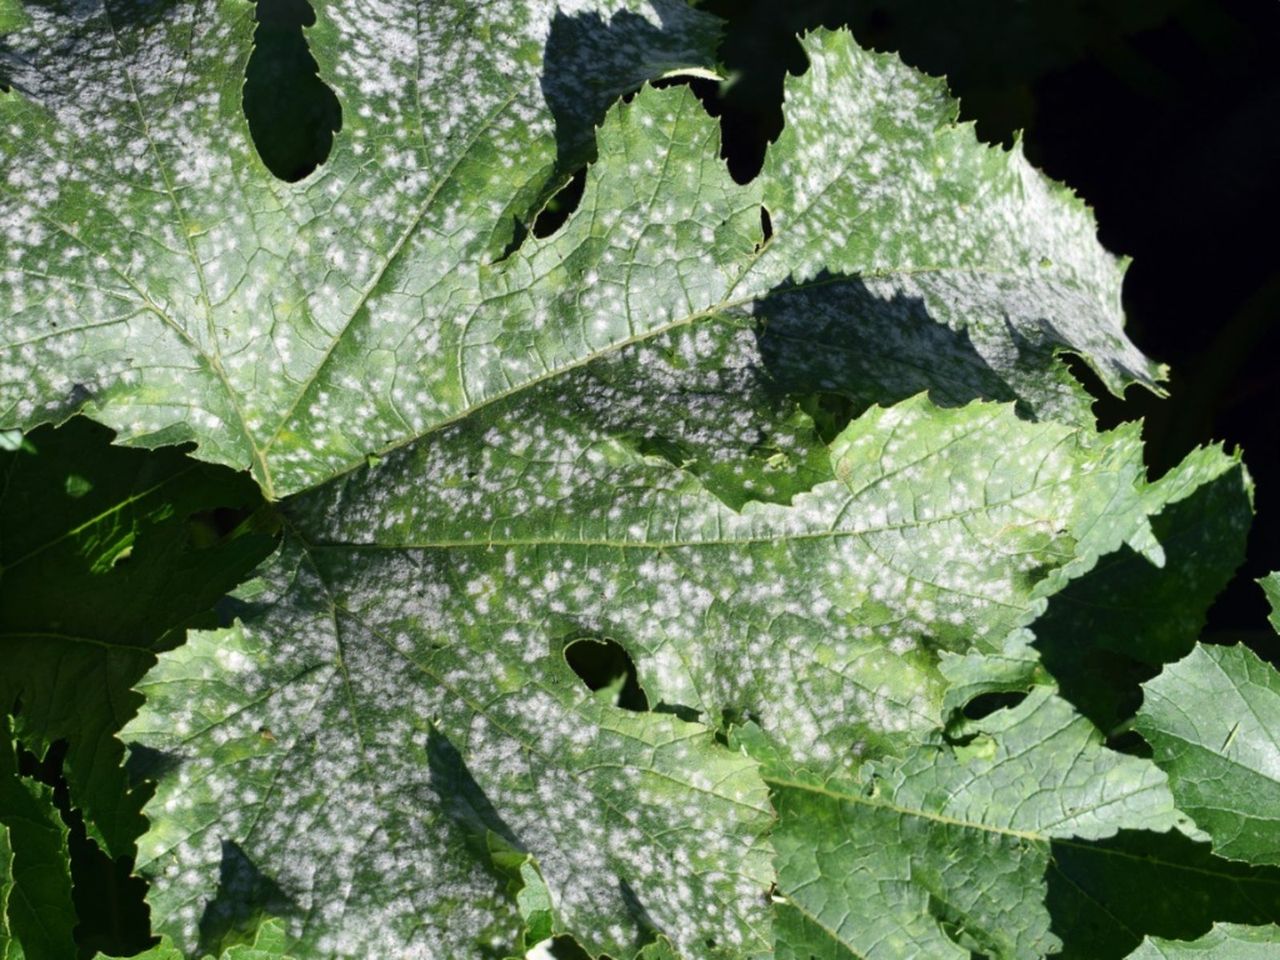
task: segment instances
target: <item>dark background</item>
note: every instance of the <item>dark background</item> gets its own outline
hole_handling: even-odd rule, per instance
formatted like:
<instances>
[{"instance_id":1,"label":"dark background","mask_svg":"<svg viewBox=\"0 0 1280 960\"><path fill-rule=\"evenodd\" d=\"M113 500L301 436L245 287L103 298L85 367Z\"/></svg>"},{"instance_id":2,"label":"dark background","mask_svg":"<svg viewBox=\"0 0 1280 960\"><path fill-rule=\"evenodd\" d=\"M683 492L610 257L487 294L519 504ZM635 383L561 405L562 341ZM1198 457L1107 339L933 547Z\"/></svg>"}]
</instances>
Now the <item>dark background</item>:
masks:
<instances>
[{"instance_id":1,"label":"dark background","mask_svg":"<svg viewBox=\"0 0 1280 960\"><path fill-rule=\"evenodd\" d=\"M1274 368L1280 353L1280 244L1274 239L1280 210L1280 4L1273 0L916 0L705 0L698 5L728 20L721 56L731 82L703 97L722 113L726 155L737 178L747 179L758 170L766 142L781 130L782 71L802 72L806 61L793 36L811 27L849 25L861 45L898 52L912 66L947 77L965 119L974 120L981 138L1010 144L1020 129L1030 161L1081 194L1095 210L1104 246L1134 259L1123 288L1129 335L1144 353L1171 366L1170 397L1162 400L1134 387L1123 402L1105 397L1095 408L1103 425L1143 416L1150 469L1168 469L1195 445L1217 440L1241 449L1257 484L1257 513L1246 564L1210 613L1209 640L1245 633L1255 648L1275 658L1274 638L1265 624L1266 606L1252 580L1280 566L1280 380Z\"/></svg>"}]
</instances>

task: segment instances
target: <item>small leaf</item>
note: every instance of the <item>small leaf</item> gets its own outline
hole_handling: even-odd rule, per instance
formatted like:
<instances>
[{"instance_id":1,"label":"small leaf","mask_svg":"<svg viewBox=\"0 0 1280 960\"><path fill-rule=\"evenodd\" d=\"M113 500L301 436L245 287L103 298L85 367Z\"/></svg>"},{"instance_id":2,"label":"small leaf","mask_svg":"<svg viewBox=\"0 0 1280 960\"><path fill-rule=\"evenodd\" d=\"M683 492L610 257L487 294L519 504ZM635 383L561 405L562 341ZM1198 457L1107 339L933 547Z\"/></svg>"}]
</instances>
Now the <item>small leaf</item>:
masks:
<instances>
[{"instance_id":1,"label":"small leaf","mask_svg":"<svg viewBox=\"0 0 1280 960\"><path fill-rule=\"evenodd\" d=\"M1152 745L1156 762L1167 771L1180 806L1212 837L1215 850L1226 857L1256 864L1280 864L1280 826L1274 814L1280 807L1280 674L1245 646L1222 647L1200 644L1187 656L1144 685L1145 699L1134 728Z\"/></svg>"},{"instance_id":2,"label":"small leaf","mask_svg":"<svg viewBox=\"0 0 1280 960\"><path fill-rule=\"evenodd\" d=\"M0 832L6 837L9 869L7 913L0 916L0 944L14 960L67 960L77 954L72 932L76 925L66 827L54 805L52 789L18 774L16 749L8 716L0 713Z\"/></svg>"}]
</instances>

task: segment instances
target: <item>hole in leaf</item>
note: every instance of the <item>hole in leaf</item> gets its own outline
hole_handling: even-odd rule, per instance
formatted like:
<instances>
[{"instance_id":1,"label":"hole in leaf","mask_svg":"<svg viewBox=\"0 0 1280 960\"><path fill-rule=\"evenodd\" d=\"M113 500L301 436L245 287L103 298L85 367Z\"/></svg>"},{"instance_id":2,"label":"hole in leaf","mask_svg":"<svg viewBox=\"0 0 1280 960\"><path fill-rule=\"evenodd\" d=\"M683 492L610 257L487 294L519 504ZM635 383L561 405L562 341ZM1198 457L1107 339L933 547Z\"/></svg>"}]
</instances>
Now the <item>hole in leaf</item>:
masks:
<instances>
[{"instance_id":1,"label":"hole in leaf","mask_svg":"<svg viewBox=\"0 0 1280 960\"><path fill-rule=\"evenodd\" d=\"M1001 709L1009 709L1015 707L1027 697L1027 691L1011 691L1009 692L991 692L978 695L971 700L964 706L962 711L965 717L971 720L980 720Z\"/></svg>"},{"instance_id":2,"label":"hole in leaf","mask_svg":"<svg viewBox=\"0 0 1280 960\"><path fill-rule=\"evenodd\" d=\"M1133 730L1126 730L1108 737L1105 744L1108 748L1117 752L1146 759L1150 759L1153 755L1153 750L1149 743L1139 734Z\"/></svg>"},{"instance_id":3,"label":"hole in leaf","mask_svg":"<svg viewBox=\"0 0 1280 960\"><path fill-rule=\"evenodd\" d=\"M832 392L819 392L796 398L798 405L813 420L816 432L825 444L830 445L849 424L853 420L864 411L863 406L847 396Z\"/></svg>"},{"instance_id":4,"label":"hole in leaf","mask_svg":"<svg viewBox=\"0 0 1280 960\"><path fill-rule=\"evenodd\" d=\"M586 686L602 701L626 710L645 712L649 709L648 700L638 681L634 662L622 646L611 639L583 638L570 642L564 649L564 659Z\"/></svg>"},{"instance_id":5,"label":"hole in leaf","mask_svg":"<svg viewBox=\"0 0 1280 960\"><path fill-rule=\"evenodd\" d=\"M686 705L669 703L661 701L652 708L652 712L672 715L686 722L699 722L702 712Z\"/></svg>"},{"instance_id":6,"label":"hole in leaf","mask_svg":"<svg viewBox=\"0 0 1280 960\"><path fill-rule=\"evenodd\" d=\"M255 512L249 508L235 508L222 506L210 510L194 512L188 516L188 530L192 545L198 549L208 548L222 541L239 528Z\"/></svg>"},{"instance_id":7,"label":"hole in leaf","mask_svg":"<svg viewBox=\"0 0 1280 960\"><path fill-rule=\"evenodd\" d=\"M554 938L546 947L546 954L555 960L592 960L591 955L583 948L577 942L571 935L561 935Z\"/></svg>"},{"instance_id":8,"label":"hole in leaf","mask_svg":"<svg viewBox=\"0 0 1280 960\"><path fill-rule=\"evenodd\" d=\"M767 208L762 205L760 210L762 235L763 239L762 244L767 242L771 239L773 232L771 217Z\"/></svg>"},{"instance_id":9,"label":"hole in leaf","mask_svg":"<svg viewBox=\"0 0 1280 960\"><path fill-rule=\"evenodd\" d=\"M561 227L580 202L585 188L586 176L586 167L576 171L567 183L553 195L535 219L532 229L533 235L538 238L548 237Z\"/></svg>"},{"instance_id":10,"label":"hole in leaf","mask_svg":"<svg viewBox=\"0 0 1280 960\"><path fill-rule=\"evenodd\" d=\"M258 154L272 174L290 183L305 178L329 157L335 133L342 128L342 110L335 94L318 76L318 66L309 49L302 27L313 25L316 16L307 0L258 0L255 13L257 23L253 49L246 68L242 107Z\"/></svg>"}]
</instances>

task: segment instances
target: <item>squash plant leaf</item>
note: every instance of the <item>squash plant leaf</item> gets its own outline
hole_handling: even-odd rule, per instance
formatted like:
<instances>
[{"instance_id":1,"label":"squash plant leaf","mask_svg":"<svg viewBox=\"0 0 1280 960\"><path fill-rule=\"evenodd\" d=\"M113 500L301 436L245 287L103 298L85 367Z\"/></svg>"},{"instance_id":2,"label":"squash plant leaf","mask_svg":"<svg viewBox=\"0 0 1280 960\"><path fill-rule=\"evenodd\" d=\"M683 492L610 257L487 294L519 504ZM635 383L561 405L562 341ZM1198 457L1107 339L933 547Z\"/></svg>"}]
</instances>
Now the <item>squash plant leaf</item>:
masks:
<instances>
[{"instance_id":1,"label":"squash plant leaf","mask_svg":"<svg viewBox=\"0 0 1280 960\"><path fill-rule=\"evenodd\" d=\"M1162 375L1122 335L1121 267L1094 239L1094 222L1082 203L1013 154L979 144L943 88L889 57L860 51L847 33L816 33L806 40L811 70L789 84L786 131L752 185L735 186L719 160L716 129L688 94L667 94L614 117L579 209L560 233L501 255L568 164L590 156L590 125L610 99L647 77L708 64L714 22L678 2L585 4L571 17L541 3L448 4L317 2L308 38L322 76L341 102L343 127L324 166L296 185L275 180L255 154L240 106L253 25L250 4L57 3L29 8L28 23L0 39L15 90L0 99L6 165L1 205L10 258L1 277L3 420L27 428L82 408L140 446L195 439L199 457L252 470L270 498L302 489L625 344L729 310L774 314L786 342L829 340L791 306L755 308L777 288L809 290L818 302L799 311L836 329L835 355L868 343L893 361L827 370L832 389L866 399L868 375L899 399L933 384L910 370L959 353L940 376L951 396L1021 398L1031 411L1086 423L1089 402L1054 353L1076 351L1115 389ZM834 276L855 278L863 299L817 292ZM841 330L862 324L867 334L851 345ZM940 343L934 329L952 342L944 354L920 355ZM765 208L775 224L767 243L760 228ZM915 320L894 330L906 303Z\"/></svg>"},{"instance_id":2,"label":"squash plant leaf","mask_svg":"<svg viewBox=\"0 0 1280 960\"><path fill-rule=\"evenodd\" d=\"M0 874L0 892L7 895L6 911L0 917L0 957L9 960L64 960L77 952L71 934L76 924L66 826L54 805L52 789L18 773L18 750L8 715L0 714L0 832L4 837L0 860L6 874Z\"/></svg>"},{"instance_id":3,"label":"squash plant leaf","mask_svg":"<svg viewBox=\"0 0 1280 960\"><path fill-rule=\"evenodd\" d=\"M592 128L610 102L645 79L711 64L717 22L679 2L584 5L576 20L543 3L450 4L317 2L308 40L323 77L342 104L342 133L323 167L298 185L277 181L257 156L240 105L254 25L253 4L234 0L209 4L53 3L27 9L29 23L0 39L15 91L0 98L6 160L2 206L9 260L0 287L4 315L3 417L25 427L83 408L121 433L121 441L149 446L195 439L200 457L253 470L269 496L291 493L466 412L475 404L657 325L691 306L678 282L648 297L641 316L582 310L568 294L564 267L549 276L526 256L506 268L492 264L569 166L589 158ZM643 260L659 241L659 224L644 219L650 181L633 177L634 196L609 198L611 216L635 221L624 236L598 237L566 271L577 282L597 257ZM724 216L706 208L680 258L716 256L699 238ZM651 284L666 258L649 268L618 261L614 284L636 267L634 297ZM648 143L633 158L650 173L662 155ZM591 29L607 34L586 45L578 35ZM712 270L708 303L722 285ZM651 244L632 244L648 228Z\"/></svg>"},{"instance_id":4,"label":"squash plant leaf","mask_svg":"<svg viewBox=\"0 0 1280 960\"><path fill-rule=\"evenodd\" d=\"M1256 926L1223 923L1217 925L1203 937L1191 942L1167 940L1159 938L1147 938L1142 945L1129 956L1128 960L1270 960L1280 948L1280 928L1274 925Z\"/></svg>"},{"instance_id":5,"label":"squash plant leaf","mask_svg":"<svg viewBox=\"0 0 1280 960\"><path fill-rule=\"evenodd\" d=\"M147 703L123 736L170 758L171 773L159 782L139 860L160 927L192 943L198 902L247 917L261 909L292 917L303 942L358 952L444 931L465 943L517 922L486 839L493 834L532 857L556 907L555 929L571 932L592 950L618 953L646 928L664 933L688 955L750 956L768 947L769 805L753 763L711 740L724 718L749 715L788 758L836 771L914 743L938 727L944 683L937 666L939 649L991 651L1043 609L1044 597L1126 541L1156 554L1135 434L1020 421L1009 404L939 409L923 397L863 414L831 445L833 477L783 505L753 501L735 512L687 472L607 431L607 411L631 406L623 395L598 408L602 378L589 370L505 403L285 505L285 543L250 590L242 589L241 623L165 654L139 688ZM620 709L589 692L565 662L565 647L583 639L614 641L630 654L650 712ZM238 884L243 901L220 900L214 882L232 857L265 879ZM1171 802L1149 821L1172 823ZM424 873L421 850L436 851Z\"/></svg>"},{"instance_id":6,"label":"squash plant leaf","mask_svg":"<svg viewBox=\"0 0 1280 960\"><path fill-rule=\"evenodd\" d=\"M875 761L849 777L822 777L774 763L764 769L780 819L773 838L778 854L778 957L787 959L823 956L888 960L909 950L933 957L967 960L970 950L1000 958L1037 958L1061 948L1044 904L1046 872L1054 839L1100 839L1122 830L1195 829L1175 807L1165 777L1151 762L1107 750L1096 730L1047 687L1038 687L1021 703L974 724L962 740L921 745L898 760Z\"/></svg>"},{"instance_id":7,"label":"squash plant leaf","mask_svg":"<svg viewBox=\"0 0 1280 960\"><path fill-rule=\"evenodd\" d=\"M1200 644L1187 656L1144 685L1145 699L1135 727L1152 745L1156 761L1168 772L1180 805L1213 839L1215 850L1223 856L1256 864L1280 864L1280 830L1274 813L1280 803L1280 673L1245 646L1215 646Z\"/></svg>"},{"instance_id":8,"label":"squash plant leaf","mask_svg":"<svg viewBox=\"0 0 1280 960\"><path fill-rule=\"evenodd\" d=\"M291 955L286 952L286 935L282 924L275 920L267 920L259 927L251 941L230 946L216 956L216 960L292 960ZM140 954L135 954L132 960L186 960L186 955L163 937L161 943ZM94 960L123 960L98 954ZM206 956L203 960L215 960L214 956Z\"/></svg>"}]
</instances>

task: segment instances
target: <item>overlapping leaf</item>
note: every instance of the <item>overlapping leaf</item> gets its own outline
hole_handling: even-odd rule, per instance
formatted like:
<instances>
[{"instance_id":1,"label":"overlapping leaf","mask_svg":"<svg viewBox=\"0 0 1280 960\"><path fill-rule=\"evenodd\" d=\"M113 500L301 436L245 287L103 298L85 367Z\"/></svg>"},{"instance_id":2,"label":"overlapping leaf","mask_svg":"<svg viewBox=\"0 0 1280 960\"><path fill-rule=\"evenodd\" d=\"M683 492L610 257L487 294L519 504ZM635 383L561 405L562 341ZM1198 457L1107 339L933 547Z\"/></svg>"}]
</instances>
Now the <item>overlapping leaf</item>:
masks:
<instances>
[{"instance_id":1,"label":"overlapping leaf","mask_svg":"<svg viewBox=\"0 0 1280 960\"><path fill-rule=\"evenodd\" d=\"M1145 700L1138 717L1137 730L1153 745L1156 761L1168 772L1181 807L1213 837L1215 849L1224 856L1257 864L1280 864L1280 829L1275 814L1280 802L1280 673L1243 645L1229 647L1201 645L1144 686Z\"/></svg>"},{"instance_id":2,"label":"overlapping leaf","mask_svg":"<svg viewBox=\"0 0 1280 960\"><path fill-rule=\"evenodd\" d=\"M902 759L869 764L853 778L822 778L777 762L766 767L778 817L779 958L893 958L915 955L966 960L971 950L997 958L1037 958L1061 948L1044 905L1046 871L1053 839L1099 839L1123 829L1165 831L1191 824L1176 810L1164 776L1150 762L1105 750L1095 729L1043 686L1016 708L998 712L975 726L962 745L939 743L915 748Z\"/></svg>"},{"instance_id":3,"label":"overlapping leaf","mask_svg":"<svg viewBox=\"0 0 1280 960\"><path fill-rule=\"evenodd\" d=\"M193 461L172 449L149 455L112 446L110 431L79 418L58 429L43 428L28 435L17 449L0 452L0 528L0 647L6 666L0 677L0 703L7 712L17 703L16 735L40 756L57 740L67 740L68 750L63 766L76 805L84 815L90 834L112 858L132 854L134 839L144 826L122 768L123 750L114 735L137 707L138 698L130 689L154 661L154 652L180 642L188 625L208 624L211 604L244 577L273 546L270 534L247 526L225 537L214 527L218 510L229 516L248 512L261 501L252 483L221 468Z\"/></svg>"}]
</instances>

